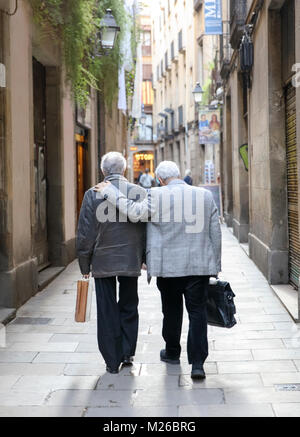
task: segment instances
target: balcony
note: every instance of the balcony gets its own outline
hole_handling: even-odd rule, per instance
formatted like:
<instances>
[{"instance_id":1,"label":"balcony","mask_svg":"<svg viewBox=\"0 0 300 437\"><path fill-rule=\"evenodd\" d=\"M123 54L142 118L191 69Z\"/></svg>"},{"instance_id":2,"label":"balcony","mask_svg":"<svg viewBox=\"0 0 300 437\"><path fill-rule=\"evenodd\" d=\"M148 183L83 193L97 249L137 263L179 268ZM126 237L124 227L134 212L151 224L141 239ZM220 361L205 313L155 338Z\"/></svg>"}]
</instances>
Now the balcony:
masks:
<instances>
[{"instance_id":1,"label":"balcony","mask_svg":"<svg viewBox=\"0 0 300 437\"><path fill-rule=\"evenodd\" d=\"M247 0L230 0L230 44L233 49L238 49L240 44L241 39L243 34L245 22L247 15Z\"/></svg>"},{"instance_id":2,"label":"balcony","mask_svg":"<svg viewBox=\"0 0 300 437\"><path fill-rule=\"evenodd\" d=\"M173 40L170 47L171 61L177 63L178 61L178 56L175 52L175 45Z\"/></svg>"},{"instance_id":3,"label":"balcony","mask_svg":"<svg viewBox=\"0 0 300 437\"><path fill-rule=\"evenodd\" d=\"M151 52L151 46L149 46L143 45L142 48L142 56L145 57L150 57L152 53Z\"/></svg>"},{"instance_id":4,"label":"balcony","mask_svg":"<svg viewBox=\"0 0 300 437\"><path fill-rule=\"evenodd\" d=\"M160 81L160 67L161 66L157 65L156 70L156 80L157 82Z\"/></svg>"}]
</instances>

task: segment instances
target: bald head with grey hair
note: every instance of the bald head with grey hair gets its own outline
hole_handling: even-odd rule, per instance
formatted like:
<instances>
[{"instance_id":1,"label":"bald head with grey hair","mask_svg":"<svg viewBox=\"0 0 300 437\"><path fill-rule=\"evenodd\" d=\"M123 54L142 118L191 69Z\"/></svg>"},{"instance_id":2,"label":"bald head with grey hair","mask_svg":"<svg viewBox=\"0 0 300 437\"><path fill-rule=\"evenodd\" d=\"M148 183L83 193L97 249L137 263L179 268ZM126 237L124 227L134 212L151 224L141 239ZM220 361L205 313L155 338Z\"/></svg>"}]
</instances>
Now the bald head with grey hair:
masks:
<instances>
[{"instance_id":1,"label":"bald head with grey hair","mask_svg":"<svg viewBox=\"0 0 300 437\"><path fill-rule=\"evenodd\" d=\"M101 169L104 175L104 176L108 176L112 174L119 174L123 175L126 169L126 160L122 154L118 152L109 152L103 156L101 160Z\"/></svg>"},{"instance_id":2,"label":"bald head with grey hair","mask_svg":"<svg viewBox=\"0 0 300 437\"><path fill-rule=\"evenodd\" d=\"M156 169L156 174L157 178L161 179L164 183L168 183L169 180L173 179L180 178L180 171L176 163L172 161L162 161L158 166Z\"/></svg>"}]
</instances>

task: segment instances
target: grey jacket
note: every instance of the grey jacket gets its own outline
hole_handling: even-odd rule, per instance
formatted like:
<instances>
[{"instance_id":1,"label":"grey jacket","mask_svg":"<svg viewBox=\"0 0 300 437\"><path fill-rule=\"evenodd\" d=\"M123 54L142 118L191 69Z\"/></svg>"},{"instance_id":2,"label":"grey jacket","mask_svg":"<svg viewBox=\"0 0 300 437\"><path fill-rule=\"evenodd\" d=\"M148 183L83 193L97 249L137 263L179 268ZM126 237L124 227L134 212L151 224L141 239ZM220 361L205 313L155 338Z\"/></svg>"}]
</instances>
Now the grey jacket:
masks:
<instances>
[{"instance_id":1,"label":"grey jacket","mask_svg":"<svg viewBox=\"0 0 300 437\"><path fill-rule=\"evenodd\" d=\"M147 234L146 259L148 275L159 277L178 277L200 275L217 275L221 270L221 231L217 208L210 192L202 188L190 186L180 179L172 180L167 186L149 189L148 196L140 204L127 199L122 193L111 186L106 187L101 194L106 197L109 202L117 207L132 220L142 220L147 221Z\"/></svg>"},{"instance_id":2,"label":"grey jacket","mask_svg":"<svg viewBox=\"0 0 300 437\"><path fill-rule=\"evenodd\" d=\"M110 204L91 188L85 194L82 204L79 218L76 243L77 253L80 269L82 274L88 274L91 270L93 276L97 278L115 276L139 276L141 273L141 267L145 250L145 223L134 223L130 222L127 217L118 212L115 207ZM146 196L146 191L141 187L129 183L125 177L115 174L104 179L109 180L114 186L120 188L121 192L130 198L136 201L142 201Z\"/></svg>"}]
</instances>

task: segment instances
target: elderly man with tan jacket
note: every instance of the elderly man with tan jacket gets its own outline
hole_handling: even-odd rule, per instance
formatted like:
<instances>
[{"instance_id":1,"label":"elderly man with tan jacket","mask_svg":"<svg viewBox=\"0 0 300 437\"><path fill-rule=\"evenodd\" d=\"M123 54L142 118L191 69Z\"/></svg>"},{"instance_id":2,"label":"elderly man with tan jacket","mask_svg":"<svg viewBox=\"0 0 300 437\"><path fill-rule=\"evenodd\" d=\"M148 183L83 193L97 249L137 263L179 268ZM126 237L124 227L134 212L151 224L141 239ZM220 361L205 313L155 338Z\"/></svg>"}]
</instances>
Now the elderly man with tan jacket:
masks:
<instances>
[{"instance_id":1,"label":"elderly man with tan jacket","mask_svg":"<svg viewBox=\"0 0 300 437\"><path fill-rule=\"evenodd\" d=\"M191 377L201 379L205 377L203 365L208 355L207 324L207 315L206 311L207 291L210 276L217 276L221 269L221 230L219 220L218 211L211 193L203 188L190 186L180 179L180 173L176 163L169 161L164 161L156 168L156 177L160 180L161 187L149 189L147 198L138 203L131 200L115 187L109 184L101 184L95 188L105 198L107 202L115 206L132 221L147 221L146 259L148 275L157 277L157 286L161 293L163 317L163 327L162 334L166 345L160 354L161 360L171 364L179 364L181 348L180 343L183 315L183 295L189 318L189 328L187 345L188 361L192 366Z\"/></svg>"}]
</instances>

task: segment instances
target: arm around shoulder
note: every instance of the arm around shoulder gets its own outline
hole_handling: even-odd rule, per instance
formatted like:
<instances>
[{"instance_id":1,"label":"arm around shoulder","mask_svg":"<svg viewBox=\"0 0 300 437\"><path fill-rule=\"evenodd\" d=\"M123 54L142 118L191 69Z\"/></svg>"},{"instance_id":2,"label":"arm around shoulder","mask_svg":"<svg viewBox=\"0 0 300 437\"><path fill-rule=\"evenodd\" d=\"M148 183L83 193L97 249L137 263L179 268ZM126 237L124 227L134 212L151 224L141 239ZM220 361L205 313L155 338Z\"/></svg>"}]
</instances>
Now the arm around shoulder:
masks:
<instances>
[{"instance_id":1,"label":"arm around shoulder","mask_svg":"<svg viewBox=\"0 0 300 437\"><path fill-rule=\"evenodd\" d=\"M129 199L116 187L111 184L103 189L101 193L103 198L113 205L117 207L122 214L127 215L130 221L134 222L146 220L155 212L155 203L151 195L151 191L150 189L145 197L142 201L136 201Z\"/></svg>"}]
</instances>

